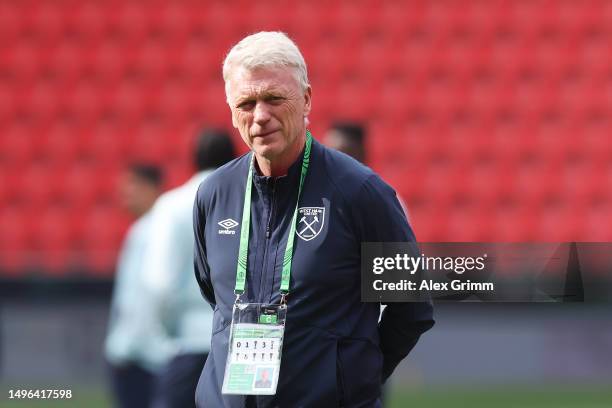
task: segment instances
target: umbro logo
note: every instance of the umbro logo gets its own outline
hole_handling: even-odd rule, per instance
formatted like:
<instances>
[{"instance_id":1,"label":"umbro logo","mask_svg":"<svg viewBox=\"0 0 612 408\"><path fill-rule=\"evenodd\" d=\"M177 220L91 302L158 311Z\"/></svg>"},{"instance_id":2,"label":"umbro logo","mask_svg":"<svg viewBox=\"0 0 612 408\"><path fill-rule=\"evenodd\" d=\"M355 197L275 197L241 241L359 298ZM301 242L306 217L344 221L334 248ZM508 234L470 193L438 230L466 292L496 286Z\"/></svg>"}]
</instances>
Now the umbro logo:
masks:
<instances>
[{"instance_id":1,"label":"umbro logo","mask_svg":"<svg viewBox=\"0 0 612 408\"><path fill-rule=\"evenodd\" d=\"M217 224L224 228L218 230L218 234L230 235L234 235L237 233L234 229L235 227L239 225L239 223L234 220L230 218L229 218L218 222L219 223Z\"/></svg>"}]
</instances>

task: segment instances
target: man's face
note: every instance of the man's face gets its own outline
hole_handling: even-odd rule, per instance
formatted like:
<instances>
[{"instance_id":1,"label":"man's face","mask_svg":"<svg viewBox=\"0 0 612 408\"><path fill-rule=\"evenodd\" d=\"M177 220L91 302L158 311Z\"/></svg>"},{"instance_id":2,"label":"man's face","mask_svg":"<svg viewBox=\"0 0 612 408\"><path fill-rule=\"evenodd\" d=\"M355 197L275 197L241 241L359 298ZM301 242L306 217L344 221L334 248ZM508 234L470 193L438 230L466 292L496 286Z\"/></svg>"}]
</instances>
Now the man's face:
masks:
<instances>
[{"instance_id":1,"label":"man's face","mask_svg":"<svg viewBox=\"0 0 612 408\"><path fill-rule=\"evenodd\" d=\"M127 172L122 178L119 187L119 194L122 205L131 213L136 216L140 216L150 209L159 194L159 189L150 183L147 182L132 172Z\"/></svg>"},{"instance_id":2,"label":"man's face","mask_svg":"<svg viewBox=\"0 0 612 408\"><path fill-rule=\"evenodd\" d=\"M233 124L239 131L247 146L259 156L269 160L273 160L291 152L293 146L305 130L305 117L310 112L311 102L311 91L310 86L303 92L292 68L282 67L260 68L251 71L237 66L231 73L229 78L228 95Z\"/></svg>"}]
</instances>

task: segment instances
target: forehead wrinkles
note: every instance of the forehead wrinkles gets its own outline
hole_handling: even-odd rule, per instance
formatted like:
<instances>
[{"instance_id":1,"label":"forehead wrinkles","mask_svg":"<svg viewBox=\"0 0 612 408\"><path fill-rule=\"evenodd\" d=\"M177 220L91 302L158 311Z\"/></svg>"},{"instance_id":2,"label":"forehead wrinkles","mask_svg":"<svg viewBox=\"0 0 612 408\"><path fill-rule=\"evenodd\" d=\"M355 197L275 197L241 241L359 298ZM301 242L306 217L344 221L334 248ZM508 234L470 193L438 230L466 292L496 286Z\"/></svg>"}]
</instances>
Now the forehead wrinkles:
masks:
<instances>
[{"instance_id":1,"label":"forehead wrinkles","mask_svg":"<svg viewBox=\"0 0 612 408\"><path fill-rule=\"evenodd\" d=\"M252 71L244 68L238 68L229 79L230 87L234 89L234 98L245 98L247 97L256 98L272 94L281 94L285 96L293 96L299 94L299 84L291 71L274 68L270 70L265 69Z\"/></svg>"},{"instance_id":2,"label":"forehead wrinkles","mask_svg":"<svg viewBox=\"0 0 612 408\"><path fill-rule=\"evenodd\" d=\"M287 94L288 90L282 84L274 83L270 83L267 81L244 81L239 87L237 95L240 98L248 98L246 97L256 98L268 96L272 94L278 95L279 94Z\"/></svg>"}]
</instances>

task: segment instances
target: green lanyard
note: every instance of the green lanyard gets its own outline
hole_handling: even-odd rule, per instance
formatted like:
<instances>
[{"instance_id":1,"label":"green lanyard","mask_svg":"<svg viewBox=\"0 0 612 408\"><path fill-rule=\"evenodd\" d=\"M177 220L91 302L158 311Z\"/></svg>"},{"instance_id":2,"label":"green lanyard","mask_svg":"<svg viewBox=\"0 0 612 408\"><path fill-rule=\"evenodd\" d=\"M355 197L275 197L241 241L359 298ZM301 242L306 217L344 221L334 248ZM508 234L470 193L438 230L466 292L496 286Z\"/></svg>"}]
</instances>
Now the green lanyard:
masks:
<instances>
[{"instance_id":1,"label":"green lanyard","mask_svg":"<svg viewBox=\"0 0 612 408\"><path fill-rule=\"evenodd\" d=\"M234 293L236 294L238 299L240 295L244 293L246 280L248 249L250 226L251 203L252 181L254 168L253 164L254 156L253 152L248 173L245 192L240 239L239 252L236 274L236 281ZM283 261L280 290L281 294L282 304L289 291L291 268L298 207L302 189L309 165L312 141L311 133L307 130L306 133L306 143L302 162L300 180L296 205L293 215Z\"/></svg>"}]
</instances>

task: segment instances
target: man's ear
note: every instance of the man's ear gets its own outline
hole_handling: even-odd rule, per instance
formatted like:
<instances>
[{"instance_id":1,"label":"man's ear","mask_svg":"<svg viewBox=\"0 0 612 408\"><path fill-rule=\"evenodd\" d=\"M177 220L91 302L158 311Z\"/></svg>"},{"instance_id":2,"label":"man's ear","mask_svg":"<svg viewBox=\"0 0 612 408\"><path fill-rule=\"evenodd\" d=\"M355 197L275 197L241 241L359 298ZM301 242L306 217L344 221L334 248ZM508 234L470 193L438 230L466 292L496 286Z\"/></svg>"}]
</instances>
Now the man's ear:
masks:
<instances>
[{"instance_id":1,"label":"man's ear","mask_svg":"<svg viewBox=\"0 0 612 408\"><path fill-rule=\"evenodd\" d=\"M304 110L304 115L305 117L309 114L311 110L312 90L311 86L309 85L306 89L304 93L304 103L305 101Z\"/></svg>"},{"instance_id":2,"label":"man's ear","mask_svg":"<svg viewBox=\"0 0 612 408\"><path fill-rule=\"evenodd\" d=\"M230 105L231 114L232 118L232 124L234 128L238 128L238 126L234 113L233 109L232 109Z\"/></svg>"},{"instance_id":3,"label":"man's ear","mask_svg":"<svg viewBox=\"0 0 612 408\"><path fill-rule=\"evenodd\" d=\"M232 106L230 99L230 84L229 79L225 82L224 86L226 98L226 102L230 110L232 118L232 124L234 128L238 128L238 126Z\"/></svg>"},{"instance_id":4,"label":"man's ear","mask_svg":"<svg viewBox=\"0 0 612 408\"><path fill-rule=\"evenodd\" d=\"M226 97L226 102L231 112L232 124L234 128L238 128L238 126L235 113L231 103L229 99L229 96Z\"/></svg>"}]
</instances>

